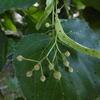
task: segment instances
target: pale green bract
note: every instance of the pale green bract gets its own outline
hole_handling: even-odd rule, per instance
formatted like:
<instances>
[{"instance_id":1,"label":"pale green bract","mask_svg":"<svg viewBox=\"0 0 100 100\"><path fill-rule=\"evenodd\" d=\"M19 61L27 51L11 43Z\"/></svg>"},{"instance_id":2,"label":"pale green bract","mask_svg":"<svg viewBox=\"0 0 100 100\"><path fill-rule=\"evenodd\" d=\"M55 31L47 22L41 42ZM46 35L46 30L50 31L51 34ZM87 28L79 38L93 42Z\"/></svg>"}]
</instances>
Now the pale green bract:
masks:
<instances>
[{"instance_id":1,"label":"pale green bract","mask_svg":"<svg viewBox=\"0 0 100 100\"><path fill-rule=\"evenodd\" d=\"M61 42L62 42L67 45L80 52L85 54L99 58L100 58L100 51L97 51L93 49L91 49L80 44L76 42L66 35L64 31L60 22L60 18L59 20L58 16L56 16L55 28L56 28L57 35Z\"/></svg>"}]
</instances>

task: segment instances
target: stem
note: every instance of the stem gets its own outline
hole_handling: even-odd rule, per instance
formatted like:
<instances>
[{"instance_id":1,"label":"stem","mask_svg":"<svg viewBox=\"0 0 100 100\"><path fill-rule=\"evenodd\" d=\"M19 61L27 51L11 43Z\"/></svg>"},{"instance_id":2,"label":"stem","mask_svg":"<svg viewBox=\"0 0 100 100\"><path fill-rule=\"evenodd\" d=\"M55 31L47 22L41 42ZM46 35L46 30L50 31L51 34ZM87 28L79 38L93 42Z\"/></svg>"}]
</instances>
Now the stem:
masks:
<instances>
[{"instance_id":1,"label":"stem","mask_svg":"<svg viewBox=\"0 0 100 100\"><path fill-rule=\"evenodd\" d=\"M56 43L55 41L54 43L47 54L46 56L47 58L53 49Z\"/></svg>"},{"instance_id":2,"label":"stem","mask_svg":"<svg viewBox=\"0 0 100 100\"><path fill-rule=\"evenodd\" d=\"M40 62L37 60L30 59L26 58L23 58L24 60L29 61L36 62Z\"/></svg>"},{"instance_id":3,"label":"stem","mask_svg":"<svg viewBox=\"0 0 100 100\"><path fill-rule=\"evenodd\" d=\"M56 44L57 49L60 54L62 55L62 53L58 46L58 44Z\"/></svg>"},{"instance_id":4,"label":"stem","mask_svg":"<svg viewBox=\"0 0 100 100\"><path fill-rule=\"evenodd\" d=\"M53 5L52 17L52 29L54 25L54 7ZM54 31L53 30L53 32L54 32Z\"/></svg>"},{"instance_id":5,"label":"stem","mask_svg":"<svg viewBox=\"0 0 100 100\"><path fill-rule=\"evenodd\" d=\"M55 50L54 56L52 62L54 62L57 54L57 50Z\"/></svg>"},{"instance_id":6,"label":"stem","mask_svg":"<svg viewBox=\"0 0 100 100\"><path fill-rule=\"evenodd\" d=\"M49 64L52 64L49 59L47 56L47 60Z\"/></svg>"},{"instance_id":7,"label":"stem","mask_svg":"<svg viewBox=\"0 0 100 100\"><path fill-rule=\"evenodd\" d=\"M60 40L61 41L67 45L80 52L85 54L99 58L100 58L100 51L97 51L93 49L91 49L80 44L73 40L65 34L59 19L57 14L56 16L55 29L56 29L57 35Z\"/></svg>"},{"instance_id":8,"label":"stem","mask_svg":"<svg viewBox=\"0 0 100 100\"><path fill-rule=\"evenodd\" d=\"M54 43L47 54L46 57L48 57L48 56L53 49L57 42L57 34L56 34Z\"/></svg>"},{"instance_id":9,"label":"stem","mask_svg":"<svg viewBox=\"0 0 100 100\"><path fill-rule=\"evenodd\" d=\"M41 67L40 66L41 70L41 75L44 75L42 65L40 65Z\"/></svg>"},{"instance_id":10,"label":"stem","mask_svg":"<svg viewBox=\"0 0 100 100\"><path fill-rule=\"evenodd\" d=\"M71 16L69 12L67 1L68 0L64 0L64 4L66 12L68 16L69 19Z\"/></svg>"}]
</instances>

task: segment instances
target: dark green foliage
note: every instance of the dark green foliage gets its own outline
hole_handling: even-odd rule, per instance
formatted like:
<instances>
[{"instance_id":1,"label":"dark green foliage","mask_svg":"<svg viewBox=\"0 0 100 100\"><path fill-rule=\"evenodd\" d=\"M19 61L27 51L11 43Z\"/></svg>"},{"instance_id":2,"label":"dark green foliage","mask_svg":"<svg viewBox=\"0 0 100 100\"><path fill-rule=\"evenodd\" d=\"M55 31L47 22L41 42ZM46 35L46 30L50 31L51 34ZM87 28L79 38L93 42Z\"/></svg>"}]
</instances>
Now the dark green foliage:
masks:
<instances>
[{"instance_id":1,"label":"dark green foliage","mask_svg":"<svg viewBox=\"0 0 100 100\"><path fill-rule=\"evenodd\" d=\"M47 78L46 82L42 83L39 78L40 78L40 72L33 72L33 74L32 78L28 78L26 77L26 73L27 71L32 69L33 67L33 63L27 61L23 61L21 62L15 61L15 64L17 73L16 73L18 77L23 91L28 100L52 100L58 99L59 100L64 100L68 99L73 100L94 100L99 95L100 81L98 77L100 75L98 71L100 70L99 68L100 62L97 58L90 57L79 53L75 51L74 50L75 53L74 54L71 50L70 52L72 52L72 55L69 60L71 65L74 69L74 72L72 73L66 71L61 63L58 65L62 74L62 79L59 81L53 79L52 73L48 73L47 65L44 64L43 68L47 71L45 73L47 77ZM69 36L78 42L89 47L99 49L98 41L98 37L89 27L86 22L82 21L78 19L74 19L70 20L62 20L62 24L65 31ZM27 36L20 41L17 45L16 51L16 55L22 55L28 58L39 59L40 55L40 52L44 46L45 48L47 44L48 44L47 39L45 36L31 35L29 36ZM80 27L81 25L81 29Z\"/></svg>"},{"instance_id":2,"label":"dark green foliage","mask_svg":"<svg viewBox=\"0 0 100 100\"><path fill-rule=\"evenodd\" d=\"M97 50L100 55L100 26L99 22L100 6L99 0L65 0L62 2L59 0L4 0L0 0L0 99L5 97L5 100L24 100L25 97L28 100L100 100L100 58L98 54L98 58L89 56L84 54L77 51L84 46ZM27 77L26 74L27 72L32 70L36 62L29 61L25 60L19 61L15 58L21 55L27 58L33 60L40 60L45 57L49 50L51 50L50 54L48 57L50 61L51 61L57 48L55 47L52 51L52 46L56 39L60 50L64 54L68 50L71 54L67 60L69 61L70 65L73 69L72 73L68 69L69 65L67 68L63 63L63 59L62 61L61 56L58 51L54 61L55 69L60 72L62 76L60 80L56 80L53 75L54 75L54 70L50 71L48 67L48 63L46 58L42 63L43 71L46 78L46 82L41 82L40 78L41 76L41 70L33 71L32 77ZM58 18L61 22L65 35L68 35L72 39L78 43L82 45L79 49L74 50L74 47L70 46L70 47L62 42L58 37L56 38L57 30L60 32L56 27L56 18ZM22 18L22 23L15 21L13 14L15 13L19 14ZM40 3L38 8L32 5L37 2ZM73 14L77 14L78 11L79 16L75 16L78 18L74 18ZM6 84L8 87L7 89L3 89ZM93 13L88 14L88 11L93 11ZM11 95L15 92L15 96ZM17 15L17 20L20 19ZM60 9L56 9L57 6ZM5 90L7 91L5 95ZM61 13L59 12L61 9ZM71 42L66 41L69 43Z\"/></svg>"},{"instance_id":3,"label":"dark green foliage","mask_svg":"<svg viewBox=\"0 0 100 100\"><path fill-rule=\"evenodd\" d=\"M87 6L89 6L94 8L100 11L100 2L99 4L100 1L98 0L90 0L92 1L88 0L80 0Z\"/></svg>"},{"instance_id":4,"label":"dark green foliage","mask_svg":"<svg viewBox=\"0 0 100 100\"><path fill-rule=\"evenodd\" d=\"M8 0L10 1L6 0L2 0L4 1L0 0L0 13L4 12L6 10L11 9L22 8L26 8L30 6L38 0Z\"/></svg>"}]
</instances>

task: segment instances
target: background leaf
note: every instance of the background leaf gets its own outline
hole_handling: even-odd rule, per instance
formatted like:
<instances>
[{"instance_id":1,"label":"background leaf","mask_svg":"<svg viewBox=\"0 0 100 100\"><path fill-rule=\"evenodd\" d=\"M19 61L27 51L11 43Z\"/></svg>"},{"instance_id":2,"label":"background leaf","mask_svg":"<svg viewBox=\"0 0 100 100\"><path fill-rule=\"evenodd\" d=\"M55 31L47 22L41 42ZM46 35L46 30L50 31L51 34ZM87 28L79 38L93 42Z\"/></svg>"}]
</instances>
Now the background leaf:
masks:
<instances>
[{"instance_id":1,"label":"background leaf","mask_svg":"<svg viewBox=\"0 0 100 100\"><path fill-rule=\"evenodd\" d=\"M30 6L34 3L38 1L36 0L8 0L10 1L6 0L2 0L4 1L0 0L0 13L4 12L6 10L17 8L25 8Z\"/></svg>"},{"instance_id":2,"label":"background leaf","mask_svg":"<svg viewBox=\"0 0 100 100\"><path fill-rule=\"evenodd\" d=\"M100 2L99 4L100 1L98 0L94 0L96 1L92 0L91 1L89 0L80 0L81 1L87 6L92 7L100 11ZM78 0L78 1L79 1L79 0Z\"/></svg>"},{"instance_id":3,"label":"background leaf","mask_svg":"<svg viewBox=\"0 0 100 100\"><path fill-rule=\"evenodd\" d=\"M62 77L60 81L55 80L52 75L52 72L49 72L46 63L43 64L43 67L44 73L47 78L46 82L42 83L40 80L40 72L34 72L32 77L27 79L26 74L27 71L32 69L34 64L34 63L26 61L19 62L15 60L15 63L16 73L25 96L27 97L27 100L52 100L95 100L98 96L99 98L100 88L100 72L99 74L100 66L100 61L99 59L84 55L77 52L71 49L68 50L71 52L71 57L69 58L70 64L70 66L72 66L74 70L74 72L72 73L66 71L65 68L62 63L60 59L58 65L58 67L62 74ZM68 20L62 20L62 24L65 31L68 35L76 41L80 43L89 47L96 48L94 49L100 50L99 37L99 35L94 33L89 27L87 23L83 20L75 19L72 19ZM39 35L32 34L23 38L17 45L16 48L16 55L20 55L20 54L28 58L39 59L41 51L45 48L48 43L48 37ZM62 51L67 49L69 48L64 47L63 46Z\"/></svg>"}]
</instances>

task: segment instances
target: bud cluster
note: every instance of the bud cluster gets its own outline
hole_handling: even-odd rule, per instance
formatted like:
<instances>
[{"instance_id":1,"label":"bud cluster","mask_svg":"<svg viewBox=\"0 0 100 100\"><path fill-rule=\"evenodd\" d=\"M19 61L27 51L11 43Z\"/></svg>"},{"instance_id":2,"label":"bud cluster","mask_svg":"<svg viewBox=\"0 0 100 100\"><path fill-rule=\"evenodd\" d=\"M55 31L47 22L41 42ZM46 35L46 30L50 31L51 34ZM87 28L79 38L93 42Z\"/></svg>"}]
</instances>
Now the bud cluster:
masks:
<instances>
[{"instance_id":1,"label":"bud cluster","mask_svg":"<svg viewBox=\"0 0 100 100\"><path fill-rule=\"evenodd\" d=\"M46 81L46 77L43 72L42 66L41 62L42 64L43 60L46 60L48 61L48 69L51 71L53 71L53 75L54 79L58 80L62 80L61 79L62 76L60 71L55 70L55 65L54 61L55 55L54 57L52 63L48 57L42 59L42 60L38 61L31 59L26 58L21 55L19 55L15 58L19 61L28 60L29 61L33 61L38 62L34 65L33 69L26 72L26 77L29 77L27 78L32 77L33 73L33 71L39 71L40 69L41 73L40 80L41 82L45 82ZM73 72L73 68L69 66L70 64L66 57L69 57L70 56L70 52L68 51L64 52L66 53L59 52L63 54L61 54L62 58L62 61L64 66L67 67L69 72Z\"/></svg>"}]
</instances>

